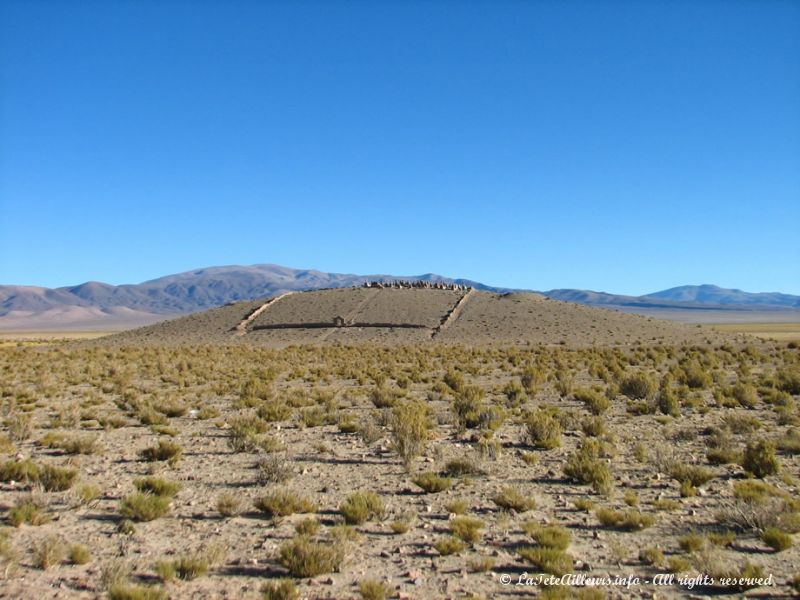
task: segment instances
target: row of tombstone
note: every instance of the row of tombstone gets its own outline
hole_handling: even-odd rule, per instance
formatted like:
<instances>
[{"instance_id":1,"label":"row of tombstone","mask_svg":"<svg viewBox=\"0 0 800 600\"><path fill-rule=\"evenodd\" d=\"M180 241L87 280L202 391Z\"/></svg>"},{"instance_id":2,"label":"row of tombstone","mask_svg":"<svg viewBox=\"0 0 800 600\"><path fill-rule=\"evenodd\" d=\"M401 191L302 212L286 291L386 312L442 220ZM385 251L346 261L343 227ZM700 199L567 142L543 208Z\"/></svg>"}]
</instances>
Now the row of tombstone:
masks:
<instances>
[{"instance_id":1,"label":"row of tombstone","mask_svg":"<svg viewBox=\"0 0 800 600\"><path fill-rule=\"evenodd\" d=\"M365 281L361 287L368 288L393 289L426 289L443 290L468 291L472 287L456 283L447 283L423 281L392 280L390 281Z\"/></svg>"}]
</instances>

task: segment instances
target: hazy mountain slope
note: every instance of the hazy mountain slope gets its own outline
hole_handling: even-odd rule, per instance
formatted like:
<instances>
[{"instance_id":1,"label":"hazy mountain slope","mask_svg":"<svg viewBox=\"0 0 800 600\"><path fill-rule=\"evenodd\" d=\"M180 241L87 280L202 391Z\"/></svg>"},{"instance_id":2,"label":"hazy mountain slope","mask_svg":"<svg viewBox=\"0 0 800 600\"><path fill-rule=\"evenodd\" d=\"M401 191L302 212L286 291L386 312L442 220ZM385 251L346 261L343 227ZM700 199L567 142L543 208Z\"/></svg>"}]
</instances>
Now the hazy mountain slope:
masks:
<instances>
[{"instance_id":1,"label":"hazy mountain slope","mask_svg":"<svg viewBox=\"0 0 800 600\"><path fill-rule=\"evenodd\" d=\"M780 306L794 308L800 308L800 296L778 293L755 293L747 292L737 289L727 289L712 285L706 284L681 286L645 295L643 298L708 304L748 306L759 305Z\"/></svg>"}]
</instances>

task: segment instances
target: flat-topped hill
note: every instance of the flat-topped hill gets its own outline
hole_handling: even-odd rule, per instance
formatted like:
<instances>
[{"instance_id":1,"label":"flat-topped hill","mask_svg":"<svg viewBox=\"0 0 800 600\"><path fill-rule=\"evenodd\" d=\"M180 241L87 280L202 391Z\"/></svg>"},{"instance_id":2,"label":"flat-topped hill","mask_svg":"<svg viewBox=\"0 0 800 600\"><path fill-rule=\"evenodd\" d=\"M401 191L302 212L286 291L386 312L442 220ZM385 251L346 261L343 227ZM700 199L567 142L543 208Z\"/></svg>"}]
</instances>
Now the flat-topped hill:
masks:
<instances>
[{"instance_id":1,"label":"flat-topped hill","mask_svg":"<svg viewBox=\"0 0 800 600\"><path fill-rule=\"evenodd\" d=\"M489 345L563 344L572 347L596 345L621 345L637 343L697 343L721 339L720 334L707 329L549 299L534 293L497 294L462 288L453 289L358 287L289 293L258 301L240 302L103 338L103 342L128 345L247 344L270 347L281 347L293 344L346 344L375 343L385 345L430 343Z\"/></svg>"}]
</instances>

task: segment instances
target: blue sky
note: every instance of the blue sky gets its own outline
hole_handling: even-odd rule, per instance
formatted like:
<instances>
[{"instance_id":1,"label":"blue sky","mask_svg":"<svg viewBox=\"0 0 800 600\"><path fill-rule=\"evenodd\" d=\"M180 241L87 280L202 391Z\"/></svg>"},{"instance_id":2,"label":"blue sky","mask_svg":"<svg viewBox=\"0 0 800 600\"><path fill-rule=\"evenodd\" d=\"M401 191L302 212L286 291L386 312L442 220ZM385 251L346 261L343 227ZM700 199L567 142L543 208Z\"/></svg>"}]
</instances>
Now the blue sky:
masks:
<instances>
[{"instance_id":1,"label":"blue sky","mask_svg":"<svg viewBox=\"0 0 800 600\"><path fill-rule=\"evenodd\" d=\"M756 291L800 292L800 3L787 1L423 2L24 1L0 3L0 283L57 286L93 280L127 284L208 265L272 263L337 272L412 274L433 272L507 286L541 289L573 287L639 294L687 283L710 283Z\"/></svg>"}]
</instances>

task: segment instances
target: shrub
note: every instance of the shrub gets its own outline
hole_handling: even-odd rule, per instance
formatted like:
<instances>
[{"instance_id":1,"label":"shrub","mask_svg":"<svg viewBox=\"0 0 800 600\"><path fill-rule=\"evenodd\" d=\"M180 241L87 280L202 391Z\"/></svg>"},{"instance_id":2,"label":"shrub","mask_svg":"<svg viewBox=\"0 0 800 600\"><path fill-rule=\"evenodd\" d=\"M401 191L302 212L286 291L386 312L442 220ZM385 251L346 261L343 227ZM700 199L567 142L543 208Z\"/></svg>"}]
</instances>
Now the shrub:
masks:
<instances>
[{"instance_id":1,"label":"shrub","mask_svg":"<svg viewBox=\"0 0 800 600\"><path fill-rule=\"evenodd\" d=\"M642 372L638 372L627 376L620 382L619 389L622 394L633 400L639 400L651 398L655 394L657 387L655 380L646 373Z\"/></svg>"},{"instance_id":2,"label":"shrub","mask_svg":"<svg viewBox=\"0 0 800 600\"><path fill-rule=\"evenodd\" d=\"M69 548L68 554L70 562L76 565L82 565L88 563L91 559L91 555L87 546L80 544L72 544Z\"/></svg>"},{"instance_id":3,"label":"shrub","mask_svg":"<svg viewBox=\"0 0 800 600\"><path fill-rule=\"evenodd\" d=\"M62 491L69 489L74 483L78 473L77 469L66 467L59 467L51 465L45 465L39 469L38 481L42 486L45 491L55 492Z\"/></svg>"},{"instance_id":4,"label":"shrub","mask_svg":"<svg viewBox=\"0 0 800 600\"><path fill-rule=\"evenodd\" d=\"M671 387L667 386L662 386L657 395L656 403L659 410L662 414L668 415L678 418L680 415L680 403Z\"/></svg>"},{"instance_id":5,"label":"shrub","mask_svg":"<svg viewBox=\"0 0 800 600\"><path fill-rule=\"evenodd\" d=\"M74 492L81 503L85 505L91 503L101 495L101 491L99 487L95 485L87 483L83 483L75 488Z\"/></svg>"},{"instance_id":6,"label":"shrub","mask_svg":"<svg viewBox=\"0 0 800 600\"><path fill-rule=\"evenodd\" d=\"M244 501L240 495L229 492L224 492L218 496L216 504L217 511L224 517L231 517L240 514L244 508Z\"/></svg>"},{"instance_id":7,"label":"shrub","mask_svg":"<svg viewBox=\"0 0 800 600\"><path fill-rule=\"evenodd\" d=\"M731 390L732 397L742 406L746 408L754 408L758 402L758 394L756 388L751 385L739 382Z\"/></svg>"},{"instance_id":8,"label":"shrub","mask_svg":"<svg viewBox=\"0 0 800 600\"><path fill-rule=\"evenodd\" d=\"M792 547L793 543L791 536L777 528L773 527L769 527L763 531L761 537L762 541L775 551L780 552Z\"/></svg>"},{"instance_id":9,"label":"shrub","mask_svg":"<svg viewBox=\"0 0 800 600\"><path fill-rule=\"evenodd\" d=\"M559 526L542 526L534 522L523 523L523 531L541 546L561 550L566 550L570 543L571 539L571 534L566 528Z\"/></svg>"},{"instance_id":10,"label":"shrub","mask_svg":"<svg viewBox=\"0 0 800 600\"><path fill-rule=\"evenodd\" d=\"M399 535L403 534L408 532L410 526L408 522L404 520L396 520L391 522L389 526L393 533Z\"/></svg>"},{"instance_id":11,"label":"shrub","mask_svg":"<svg viewBox=\"0 0 800 600\"><path fill-rule=\"evenodd\" d=\"M450 522L449 526L452 534L466 543L473 544L479 540L481 535L480 531L484 526L483 521L475 517L462 516L453 518Z\"/></svg>"},{"instance_id":12,"label":"shrub","mask_svg":"<svg viewBox=\"0 0 800 600\"><path fill-rule=\"evenodd\" d=\"M300 596L299 590L291 579L281 579L277 581L265 583L261 588L262 600L299 600Z\"/></svg>"},{"instance_id":13,"label":"shrub","mask_svg":"<svg viewBox=\"0 0 800 600\"><path fill-rule=\"evenodd\" d=\"M258 440L260 435L266 432L267 428L267 422L256 416L251 415L249 416L242 416L232 420L230 429L228 433L228 446L235 452L252 452L258 448Z\"/></svg>"},{"instance_id":14,"label":"shrub","mask_svg":"<svg viewBox=\"0 0 800 600\"><path fill-rule=\"evenodd\" d=\"M157 587L131 584L129 583L121 582L113 585L108 589L108 596L109 600L167 600L169 595L162 589Z\"/></svg>"},{"instance_id":15,"label":"shrub","mask_svg":"<svg viewBox=\"0 0 800 600\"><path fill-rule=\"evenodd\" d=\"M599 458L601 449L600 445L596 440L588 439L583 442L579 451L569 455L564 466L564 473L568 478L581 484L591 485L595 492L604 495L609 494L613 486L613 478L607 464Z\"/></svg>"},{"instance_id":16,"label":"shrub","mask_svg":"<svg viewBox=\"0 0 800 600\"><path fill-rule=\"evenodd\" d=\"M210 566L208 559L205 555L198 553L178 557L173 563L174 571L181 580L192 580L204 575L208 572Z\"/></svg>"},{"instance_id":17,"label":"shrub","mask_svg":"<svg viewBox=\"0 0 800 600\"><path fill-rule=\"evenodd\" d=\"M282 565L295 577L313 577L338 570L344 559L344 550L337 544L327 544L319 542L315 542L304 536L298 536L280 545L279 558Z\"/></svg>"},{"instance_id":18,"label":"shrub","mask_svg":"<svg viewBox=\"0 0 800 600\"><path fill-rule=\"evenodd\" d=\"M58 446L68 454L75 454L90 455L99 451L100 447L97 441L97 436L93 435L84 435L64 439Z\"/></svg>"},{"instance_id":19,"label":"shrub","mask_svg":"<svg viewBox=\"0 0 800 600\"><path fill-rule=\"evenodd\" d=\"M297 513L310 513L316 510L315 504L306 498L293 491L286 489L278 489L267 495L261 497L256 500L254 504L257 509L271 517L280 516L287 516Z\"/></svg>"},{"instance_id":20,"label":"shrub","mask_svg":"<svg viewBox=\"0 0 800 600\"><path fill-rule=\"evenodd\" d=\"M370 391L370 399L375 407L380 409L383 408L392 408L397 404L400 394L398 390L393 390L384 386L377 386Z\"/></svg>"},{"instance_id":21,"label":"shrub","mask_svg":"<svg viewBox=\"0 0 800 600\"><path fill-rule=\"evenodd\" d=\"M320 527L319 521L315 518L307 518L300 521L295 524L295 530L297 534L308 536L312 536L317 533Z\"/></svg>"},{"instance_id":22,"label":"shrub","mask_svg":"<svg viewBox=\"0 0 800 600\"><path fill-rule=\"evenodd\" d=\"M691 567L691 564L687 558L680 556L670 556L667 560L667 571L671 573L680 573L688 571Z\"/></svg>"},{"instance_id":23,"label":"shrub","mask_svg":"<svg viewBox=\"0 0 800 600\"><path fill-rule=\"evenodd\" d=\"M357 492L352 494L344 501L340 507L340 512L344 518L347 524L360 525L373 518L381 518L385 510L383 502L379 496L372 492Z\"/></svg>"},{"instance_id":24,"label":"shrub","mask_svg":"<svg viewBox=\"0 0 800 600\"><path fill-rule=\"evenodd\" d=\"M698 487L703 485L713 478L714 474L710 470L700 466L688 465L681 463L676 463L671 466L670 471L670 476L681 484L689 484L694 487Z\"/></svg>"},{"instance_id":25,"label":"shrub","mask_svg":"<svg viewBox=\"0 0 800 600\"><path fill-rule=\"evenodd\" d=\"M601 415L610 408L610 400L598 392L588 389L582 388L575 391L574 396L577 401L582 402L593 415Z\"/></svg>"},{"instance_id":26,"label":"shrub","mask_svg":"<svg viewBox=\"0 0 800 600\"><path fill-rule=\"evenodd\" d=\"M503 393L507 399L507 406L512 407L518 407L525 403L527 399L527 395L525 389L519 380L514 379L508 382L503 389Z\"/></svg>"},{"instance_id":27,"label":"shrub","mask_svg":"<svg viewBox=\"0 0 800 600\"><path fill-rule=\"evenodd\" d=\"M455 537L451 536L449 537L443 538L434 543L434 547L440 555L445 556L459 553L464 550L465 547L463 542Z\"/></svg>"},{"instance_id":28,"label":"shrub","mask_svg":"<svg viewBox=\"0 0 800 600\"><path fill-rule=\"evenodd\" d=\"M457 371L450 369L445 375L443 380L445 384L449 387L455 392L459 392L463 388L465 384L463 374Z\"/></svg>"},{"instance_id":29,"label":"shrub","mask_svg":"<svg viewBox=\"0 0 800 600\"><path fill-rule=\"evenodd\" d=\"M452 481L450 478L440 476L432 472L425 472L420 474L412 479L413 483L419 487L427 493L437 493L450 488Z\"/></svg>"},{"instance_id":30,"label":"shrub","mask_svg":"<svg viewBox=\"0 0 800 600\"><path fill-rule=\"evenodd\" d=\"M262 458L257 461L255 467L257 471L256 479L260 484L276 483L281 484L290 480L294 475L293 467L290 461L282 456L275 455L271 455Z\"/></svg>"},{"instance_id":31,"label":"shrub","mask_svg":"<svg viewBox=\"0 0 800 600\"><path fill-rule=\"evenodd\" d=\"M259 405L256 411L258 418L265 422L278 422L288 420L292 414L292 408L290 407L284 402L273 400Z\"/></svg>"},{"instance_id":32,"label":"shrub","mask_svg":"<svg viewBox=\"0 0 800 600\"><path fill-rule=\"evenodd\" d=\"M136 492L126 496L121 502L119 511L122 516L139 521L150 521L168 514L170 509L170 498L166 496L161 496L149 493Z\"/></svg>"},{"instance_id":33,"label":"shrub","mask_svg":"<svg viewBox=\"0 0 800 600\"><path fill-rule=\"evenodd\" d=\"M519 550L520 556L541 571L547 573L557 576L562 576L571 572L573 568L573 558L561 550L556 548L540 547L527 547Z\"/></svg>"},{"instance_id":34,"label":"shrub","mask_svg":"<svg viewBox=\"0 0 800 600\"><path fill-rule=\"evenodd\" d=\"M383 583L377 580L362 580L359 584L359 592L364 600L384 600L391 593L391 589Z\"/></svg>"},{"instance_id":35,"label":"shrub","mask_svg":"<svg viewBox=\"0 0 800 600\"><path fill-rule=\"evenodd\" d=\"M659 567L665 563L665 558L663 553L658 547L647 547L639 551L639 560L646 564Z\"/></svg>"},{"instance_id":36,"label":"shrub","mask_svg":"<svg viewBox=\"0 0 800 600\"><path fill-rule=\"evenodd\" d=\"M523 369L520 375L520 380L527 393L532 396L536 394L537 390L546 381L546 375L543 370L533 365L526 365Z\"/></svg>"},{"instance_id":37,"label":"shrub","mask_svg":"<svg viewBox=\"0 0 800 600\"><path fill-rule=\"evenodd\" d=\"M9 521L13 527L18 527L25 523L35 526L42 525L50 521L50 516L42 510L41 506L32 500L26 500L21 502L10 510L8 514Z\"/></svg>"},{"instance_id":38,"label":"shrub","mask_svg":"<svg viewBox=\"0 0 800 600\"><path fill-rule=\"evenodd\" d=\"M37 567L46 570L53 566L57 566L63 563L66 557L67 551L66 547L62 539L54 534L44 539L36 546L34 556L34 562Z\"/></svg>"},{"instance_id":39,"label":"shrub","mask_svg":"<svg viewBox=\"0 0 800 600\"><path fill-rule=\"evenodd\" d=\"M462 431L468 428L475 428L479 426L481 422L481 416L484 406L484 402L485 392L480 388L476 386L466 386L458 391L451 405L455 418L458 430Z\"/></svg>"},{"instance_id":40,"label":"shrub","mask_svg":"<svg viewBox=\"0 0 800 600\"><path fill-rule=\"evenodd\" d=\"M429 437L428 411L426 405L418 401L411 401L400 404L393 409L390 420L392 435L393 448L400 457L406 469L409 469L414 459L421 455L425 448Z\"/></svg>"},{"instance_id":41,"label":"shrub","mask_svg":"<svg viewBox=\"0 0 800 600\"><path fill-rule=\"evenodd\" d=\"M486 471L481 468L475 461L469 458L461 458L448 461L444 469L447 474L454 477L477 475L485 475Z\"/></svg>"},{"instance_id":42,"label":"shrub","mask_svg":"<svg viewBox=\"0 0 800 600\"><path fill-rule=\"evenodd\" d=\"M165 496L171 498L175 496L180 489L180 484L172 482L156 477L151 476L134 480L134 486L139 492L148 493L160 496Z\"/></svg>"},{"instance_id":43,"label":"shrub","mask_svg":"<svg viewBox=\"0 0 800 600\"><path fill-rule=\"evenodd\" d=\"M502 509L507 510L512 510L519 513L534 509L536 504L534 499L522 493L514 487L505 487L491 499L495 504Z\"/></svg>"},{"instance_id":44,"label":"shrub","mask_svg":"<svg viewBox=\"0 0 800 600\"><path fill-rule=\"evenodd\" d=\"M449 513L460 515L466 513L468 506L467 502L462 499L455 499L448 502L444 505L445 509Z\"/></svg>"},{"instance_id":45,"label":"shrub","mask_svg":"<svg viewBox=\"0 0 800 600\"><path fill-rule=\"evenodd\" d=\"M495 562L494 558L488 557L480 557L467 560L467 564L468 570L473 573L482 573L490 571L494 566Z\"/></svg>"},{"instance_id":46,"label":"shrub","mask_svg":"<svg viewBox=\"0 0 800 600\"><path fill-rule=\"evenodd\" d=\"M704 537L696 532L693 532L683 536L678 539L679 547L685 552L690 553L699 551L704 547L707 541Z\"/></svg>"},{"instance_id":47,"label":"shrub","mask_svg":"<svg viewBox=\"0 0 800 600\"><path fill-rule=\"evenodd\" d=\"M166 440L159 440L155 446L144 449L140 452L140 456L143 460L151 462L160 461L166 461L171 464L175 464L179 461L182 454L182 447L176 443Z\"/></svg>"},{"instance_id":48,"label":"shrub","mask_svg":"<svg viewBox=\"0 0 800 600\"><path fill-rule=\"evenodd\" d=\"M561 439L562 431L561 426L557 419L547 412L543 410L537 410L528 414L525 419L525 425L529 441L534 447L547 450L555 448L561 445Z\"/></svg>"},{"instance_id":49,"label":"shrub","mask_svg":"<svg viewBox=\"0 0 800 600\"><path fill-rule=\"evenodd\" d=\"M597 416L593 417L588 417L581 422L581 429L583 430L584 434L590 437L599 437L605 435L606 431L605 421L602 417Z\"/></svg>"},{"instance_id":50,"label":"shrub","mask_svg":"<svg viewBox=\"0 0 800 600\"><path fill-rule=\"evenodd\" d=\"M778 473L780 466L778 459L775 453L775 444L769 440L760 440L754 443L748 443L744 455L742 462L742 467L757 478L761 478Z\"/></svg>"},{"instance_id":51,"label":"shrub","mask_svg":"<svg viewBox=\"0 0 800 600\"><path fill-rule=\"evenodd\" d=\"M712 382L711 374L705 371L698 363L694 362L684 366L680 372L679 381L690 388L695 389L706 389Z\"/></svg>"},{"instance_id":52,"label":"shrub","mask_svg":"<svg viewBox=\"0 0 800 600\"><path fill-rule=\"evenodd\" d=\"M604 526L627 531L632 531L644 529L651 526L655 520L653 516L634 510L619 511L606 508L602 508L597 510L595 514L600 522Z\"/></svg>"}]
</instances>

